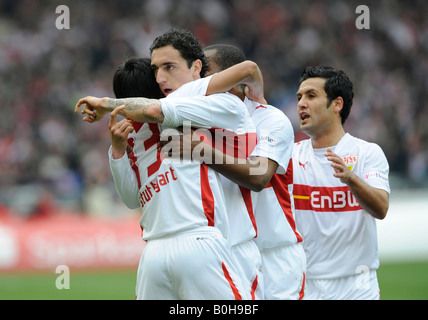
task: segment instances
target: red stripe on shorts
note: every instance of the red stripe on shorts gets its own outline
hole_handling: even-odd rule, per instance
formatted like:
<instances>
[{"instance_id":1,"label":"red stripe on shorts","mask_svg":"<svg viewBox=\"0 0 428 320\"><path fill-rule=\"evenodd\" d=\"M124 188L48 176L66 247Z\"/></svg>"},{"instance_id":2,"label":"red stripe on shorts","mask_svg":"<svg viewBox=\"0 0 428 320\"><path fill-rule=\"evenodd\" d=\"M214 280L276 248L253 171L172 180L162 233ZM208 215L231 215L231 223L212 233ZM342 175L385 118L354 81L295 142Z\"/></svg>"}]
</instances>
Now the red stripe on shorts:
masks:
<instances>
[{"instance_id":1,"label":"red stripe on shorts","mask_svg":"<svg viewBox=\"0 0 428 320\"><path fill-rule=\"evenodd\" d=\"M257 288L258 284L258 277L256 274L255 280L253 282L251 289L251 296L252 300L255 300L255 292Z\"/></svg>"},{"instance_id":2,"label":"red stripe on shorts","mask_svg":"<svg viewBox=\"0 0 428 320\"><path fill-rule=\"evenodd\" d=\"M242 300L242 298L231 277L223 261L222 263L222 267L224 275L227 280L228 281L233 293L235 297L235 300Z\"/></svg>"},{"instance_id":3,"label":"red stripe on shorts","mask_svg":"<svg viewBox=\"0 0 428 320\"><path fill-rule=\"evenodd\" d=\"M304 296L305 280L305 273L303 273L303 281L301 290L299 294L299 300L302 300Z\"/></svg>"}]
</instances>

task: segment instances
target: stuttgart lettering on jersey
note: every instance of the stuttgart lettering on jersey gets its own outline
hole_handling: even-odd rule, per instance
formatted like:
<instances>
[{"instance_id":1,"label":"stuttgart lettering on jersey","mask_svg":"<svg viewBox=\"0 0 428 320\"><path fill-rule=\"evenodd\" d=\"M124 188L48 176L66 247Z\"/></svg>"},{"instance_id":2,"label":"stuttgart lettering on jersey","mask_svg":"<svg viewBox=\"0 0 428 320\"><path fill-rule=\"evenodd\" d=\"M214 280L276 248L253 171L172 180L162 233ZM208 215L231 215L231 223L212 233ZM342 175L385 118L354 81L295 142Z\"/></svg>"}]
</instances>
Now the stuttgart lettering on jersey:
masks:
<instances>
[{"instance_id":1,"label":"stuttgart lettering on jersey","mask_svg":"<svg viewBox=\"0 0 428 320\"><path fill-rule=\"evenodd\" d=\"M151 182L145 186L145 187L144 191L140 192L139 191L140 200L142 207L148 202L152 199L154 193L157 193L161 191L161 187L166 185L173 181L177 180L177 178L174 173L175 172L171 166L168 171L167 171L163 174L158 174L157 178L157 182Z\"/></svg>"},{"instance_id":2,"label":"stuttgart lettering on jersey","mask_svg":"<svg viewBox=\"0 0 428 320\"><path fill-rule=\"evenodd\" d=\"M295 208L298 210L310 210L318 212L323 212L338 211L342 212L353 211L357 211L362 209L354 196L351 192L348 187L315 187L296 184L298 185L294 185L293 193Z\"/></svg>"}]
</instances>

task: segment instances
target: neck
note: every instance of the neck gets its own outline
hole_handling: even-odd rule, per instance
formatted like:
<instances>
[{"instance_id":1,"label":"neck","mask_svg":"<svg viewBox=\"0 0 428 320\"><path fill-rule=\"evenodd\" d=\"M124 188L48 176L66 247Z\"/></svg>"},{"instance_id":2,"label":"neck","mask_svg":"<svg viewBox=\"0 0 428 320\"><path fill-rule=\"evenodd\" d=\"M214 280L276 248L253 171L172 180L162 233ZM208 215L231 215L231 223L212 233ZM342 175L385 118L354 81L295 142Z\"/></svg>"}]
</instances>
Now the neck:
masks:
<instances>
[{"instance_id":1,"label":"neck","mask_svg":"<svg viewBox=\"0 0 428 320\"><path fill-rule=\"evenodd\" d=\"M342 129L336 131L329 134L323 134L319 136L312 136L311 139L312 145L314 149L331 147L337 145L340 140L342 139L345 134L344 128L340 128Z\"/></svg>"}]
</instances>

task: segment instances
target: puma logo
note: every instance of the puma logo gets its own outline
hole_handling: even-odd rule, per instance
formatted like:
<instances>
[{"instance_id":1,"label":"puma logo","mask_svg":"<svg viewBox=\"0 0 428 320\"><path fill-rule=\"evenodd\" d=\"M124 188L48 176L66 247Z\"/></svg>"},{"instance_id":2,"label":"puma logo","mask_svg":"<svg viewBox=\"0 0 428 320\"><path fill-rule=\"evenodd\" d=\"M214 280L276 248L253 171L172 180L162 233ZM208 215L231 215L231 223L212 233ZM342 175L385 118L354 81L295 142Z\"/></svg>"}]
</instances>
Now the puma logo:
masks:
<instances>
[{"instance_id":1,"label":"puma logo","mask_svg":"<svg viewBox=\"0 0 428 320\"><path fill-rule=\"evenodd\" d=\"M299 161L299 165L302 166L305 171L306 169L306 164L308 164L309 161L305 162L307 163L302 163Z\"/></svg>"}]
</instances>

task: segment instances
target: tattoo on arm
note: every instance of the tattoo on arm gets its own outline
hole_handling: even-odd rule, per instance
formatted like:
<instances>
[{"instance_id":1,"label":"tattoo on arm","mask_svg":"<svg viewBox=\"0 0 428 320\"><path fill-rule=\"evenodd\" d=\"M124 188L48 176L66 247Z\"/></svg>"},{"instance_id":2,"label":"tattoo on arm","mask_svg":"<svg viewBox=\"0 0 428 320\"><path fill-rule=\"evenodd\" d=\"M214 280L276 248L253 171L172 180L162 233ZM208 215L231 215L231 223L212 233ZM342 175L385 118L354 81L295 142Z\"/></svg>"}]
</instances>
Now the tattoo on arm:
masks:
<instances>
[{"instance_id":1,"label":"tattoo on arm","mask_svg":"<svg viewBox=\"0 0 428 320\"><path fill-rule=\"evenodd\" d=\"M107 105L110 112L122 105L126 105L122 115L129 117L134 120L148 122L162 122L164 118L164 115L162 111L158 115L154 116L148 112L149 107L159 106L160 108L161 104L160 101L156 99L140 98L127 98L125 99L109 99Z\"/></svg>"}]
</instances>

